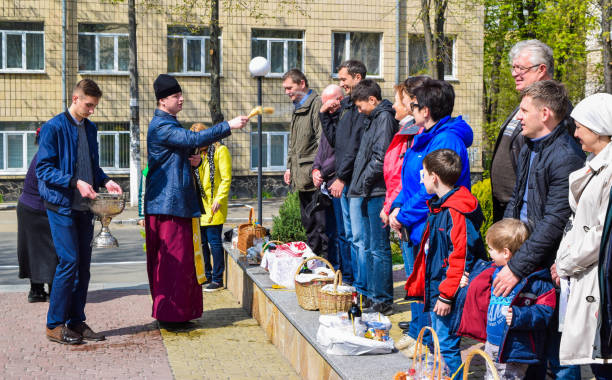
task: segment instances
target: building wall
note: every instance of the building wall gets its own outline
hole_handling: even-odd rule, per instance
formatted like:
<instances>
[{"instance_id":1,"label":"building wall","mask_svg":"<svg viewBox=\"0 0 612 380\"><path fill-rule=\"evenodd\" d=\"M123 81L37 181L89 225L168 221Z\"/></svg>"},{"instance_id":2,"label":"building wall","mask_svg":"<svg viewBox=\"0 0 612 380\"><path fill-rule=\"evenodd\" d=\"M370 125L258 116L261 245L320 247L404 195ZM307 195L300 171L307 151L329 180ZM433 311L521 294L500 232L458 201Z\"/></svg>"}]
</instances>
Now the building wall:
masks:
<instances>
[{"instance_id":1,"label":"building wall","mask_svg":"<svg viewBox=\"0 0 612 380\"><path fill-rule=\"evenodd\" d=\"M223 38L222 72L222 109L227 119L249 112L256 103L256 80L248 73L248 64L251 58L251 29L255 28L304 30L304 71L310 82L310 87L318 92L335 80L332 76L332 31L382 32L383 62L381 77L377 79L383 90L383 97L393 100L396 62L396 1L343 0L333 3L317 0L302 6L309 16L291 14L287 16L254 18L241 11L234 11L231 15L222 9L221 23ZM45 74L0 74L0 121L45 121L62 110L61 97L62 42L61 33L61 2L49 0L27 1L0 0L0 21L43 21L45 34ZM450 4L445 33L455 37L456 77L452 82L456 91L455 114L463 114L474 130L474 142L471 151L472 171L481 171L482 104L483 14L482 8L466 9ZM128 23L126 3L113 4L96 0L67 0L67 92L79 80L87 76L97 81L104 93L93 117L94 122L129 122L129 77L125 75L82 75L78 73L77 23ZM167 25L179 21L175 17L137 6L137 31L140 109L141 157L146 162L146 129L156 106L152 85L157 75L167 71ZM187 125L197 121L211 121L207 103L210 96L210 79L202 76L177 76L186 100L178 119ZM401 0L399 78L405 79L408 72L408 35L423 33L418 17L420 3L415 0ZM265 117L265 122L289 123L293 107L283 91L280 78L263 78L264 105L276 107L276 114ZM250 127L235 133L225 141L233 155L234 176L256 175L251 169ZM263 14L274 15L278 13L278 2L261 3ZM167 9L179 4L181 0L166 0ZM277 175L281 172L266 172L265 175ZM204 12L199 15L205 20Z\"/></svg>"}]
</instances>

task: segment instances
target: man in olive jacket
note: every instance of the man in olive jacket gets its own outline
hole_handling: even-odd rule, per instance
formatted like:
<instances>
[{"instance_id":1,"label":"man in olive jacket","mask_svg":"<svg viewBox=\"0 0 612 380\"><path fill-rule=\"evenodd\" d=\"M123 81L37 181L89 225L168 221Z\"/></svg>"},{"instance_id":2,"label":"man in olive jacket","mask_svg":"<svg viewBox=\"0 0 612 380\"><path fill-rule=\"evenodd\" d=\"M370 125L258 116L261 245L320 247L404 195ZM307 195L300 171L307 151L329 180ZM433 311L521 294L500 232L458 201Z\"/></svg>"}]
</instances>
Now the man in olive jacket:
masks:
<instances>
[{"instance_id":1,"label":"man in olive jacket","mask_svg":"<svg viewBox=\"0 0 612 380\"><path fill-rule=\"evenodd\" d=\"M319 114L322 104L321 98L312 90L308 86L308 80L302 72L296 69L292 69L283 75L283 87L286 93L293 102L295 109L292 116L288 154L287 169L284 175L284 181L298 191L302 223L306 231L308 245L317 255L326 257L328 240L325 230L325 210L311 207L306 207L312 202L316 202L317 193L312 178L312 165L318 149L321 133Z\"/></svg>"}]
</instances>

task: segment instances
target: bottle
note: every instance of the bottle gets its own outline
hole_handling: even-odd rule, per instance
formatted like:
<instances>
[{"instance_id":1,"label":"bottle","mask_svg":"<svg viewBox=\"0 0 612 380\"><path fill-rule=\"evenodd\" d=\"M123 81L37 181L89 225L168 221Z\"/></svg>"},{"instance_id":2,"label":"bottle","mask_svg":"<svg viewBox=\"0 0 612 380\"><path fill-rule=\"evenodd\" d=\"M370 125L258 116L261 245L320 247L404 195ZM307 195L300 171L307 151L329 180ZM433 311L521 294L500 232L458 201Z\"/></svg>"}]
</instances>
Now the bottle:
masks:
<instances>
[{"instance_id":1,"label":"bottle","mask_svg":"<svg viewBox=\"0 0 612 380\"><path fill-rule=\"evenodd\" d=\"M312 272L313 271L309 268L308 267L306 262L304 262L302 267L299 272L299 274L311 274Z\"/></svg>"},{"instance_id":2,"label":"bottle","mask_svg":"<svg viewBox=\"0 0 612 380\"><path fill-rule=\"evenodd\" d=\"M362 313L360 307L359 309L358 303L357 292L353 292L352 295L352 303L351 307L348 312L348 317L354 324L358 324L361 320Z\"/></svg>"}]
</instances>

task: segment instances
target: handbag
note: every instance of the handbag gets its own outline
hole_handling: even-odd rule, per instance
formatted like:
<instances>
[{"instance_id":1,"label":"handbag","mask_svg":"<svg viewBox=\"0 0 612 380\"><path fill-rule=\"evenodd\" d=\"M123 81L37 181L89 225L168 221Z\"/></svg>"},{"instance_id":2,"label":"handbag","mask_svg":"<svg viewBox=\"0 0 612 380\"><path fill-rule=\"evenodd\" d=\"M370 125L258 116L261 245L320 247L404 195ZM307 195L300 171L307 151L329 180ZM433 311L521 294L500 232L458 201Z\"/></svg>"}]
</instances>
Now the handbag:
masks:
<instances>
[{"instance_id":1,"label":"handbag","mask_svg":"<svg viewBox=\"0 0 612 380\"><path fill-rule=\"evenodd\" d=\"M250 207L249 217L248 222L238 226L238 235L237 248L242 254L246 254L248 248L253 247L253 240L256 238L261 238L265 237L266 233L266 229L260 225L256 225L253 221L253 217L254 209Z\"/></svg>"}]
</instances>

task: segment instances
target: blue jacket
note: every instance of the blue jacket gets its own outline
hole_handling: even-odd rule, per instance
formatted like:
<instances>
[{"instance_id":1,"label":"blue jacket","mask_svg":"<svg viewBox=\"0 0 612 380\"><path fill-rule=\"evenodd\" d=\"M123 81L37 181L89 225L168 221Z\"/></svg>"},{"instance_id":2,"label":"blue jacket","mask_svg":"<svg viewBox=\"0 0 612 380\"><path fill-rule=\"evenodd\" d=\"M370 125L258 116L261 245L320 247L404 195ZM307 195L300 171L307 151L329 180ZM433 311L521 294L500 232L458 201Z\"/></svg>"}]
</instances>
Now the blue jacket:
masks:
<instances>
[{"instance_id":1,"label":"blue jacket","mask_svg":"<svg viewBox=\"0 0 612 380\"><path fill-rule=\"evenodd\" d=\"M149 125L147 136L148 164L148 172L146 178L145 205L145 215L172 215L185 218L195 218L201 215L197 197L192 179L189 158L197 148L207 146L231 134L230 128L227 122L220 123L209 129L199 132L194 132L184 129L175 117L157 108Z\"/></svg>"},{"instance_id":2,"label":"blue jacket","mask_svg":"<svg viewBox=\"0 0 612 380\"><path fill-rule=\"evenodd\" d=\"M402 166L402 189L391 206L391 210L399 207L400 209L397 219L407 230L410 235L410 239L413 245L419 245L428 212L426 201L433 196L427 193L422 181L422 162L425 156L432 151L440 149L450 149L459 154L463 167L460 178L456 185L471 189L469 161L467 151L473 140L473 132L471 128L460 116L452 119L448 116L443 118L429 130L415 136L412 147L406 151Z\"/></svg>"},{"instance_id":3,"label":"blue jacket","mask_svg":"<svg viewBox=\"0 0 612 380\"><path fill-rule=\"evenodd\" d=\"M75 175L78 156L78 128L70 114L66 111L49 120L41 129L38 153L38 162L36 168L36 173L39 181L38 186L41 198L50 204L59 213L63 215L71 215L72 203L76 189L76 179ZM97 139L97 128L94 123L85 118L84 123L88 142L94 180L92 186L96 192L98 187L104 185L109 179L99 165L99 155Z\"/></svg>"},{"instance_id":4,"label":"blue jacket","mask_svg":"<svg viewBox=\"0 0 612 380\"><path fill-rule=\"evenodd\" d=\"M408 298L424 298L424 311L432 311L437 300L452 305L458 293L461 278L465 272L471 272L476 259L481 259L486 257L484 246L479 230L484 218L482 211L476 198L464 187L456 187L442 198L434 197L428 202L430 213L427 219L427 224L415 262L413 271L406 283L405 288Z\"/></svg>"}]
</instances>

